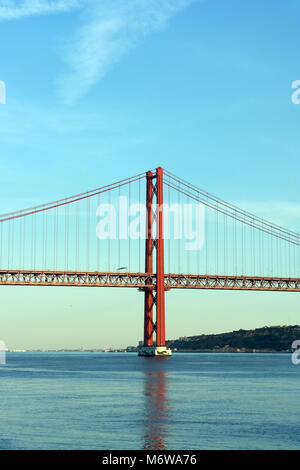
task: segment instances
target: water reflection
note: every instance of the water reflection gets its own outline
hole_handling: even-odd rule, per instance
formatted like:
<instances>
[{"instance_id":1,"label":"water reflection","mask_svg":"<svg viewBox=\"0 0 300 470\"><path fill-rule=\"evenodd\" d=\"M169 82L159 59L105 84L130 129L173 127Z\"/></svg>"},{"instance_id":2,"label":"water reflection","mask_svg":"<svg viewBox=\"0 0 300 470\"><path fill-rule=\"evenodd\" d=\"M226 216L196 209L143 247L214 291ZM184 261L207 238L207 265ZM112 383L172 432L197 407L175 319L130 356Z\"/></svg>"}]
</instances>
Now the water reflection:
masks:
<instances>
[{"instance_id":1,"label":"water reflection","mask_svg":"<svg viewBox=\"0 0 300 470\"><path fill-rule=\"evenodd\" d=\"M162 450L166 448L167 444L167 434L171 408L168 396L168 378L167 365L169 358L159 357L148 357L146 358L142 358L145 377L144 393L145 403L144 430L144 450Z\"/></svg>"}]
</instances>

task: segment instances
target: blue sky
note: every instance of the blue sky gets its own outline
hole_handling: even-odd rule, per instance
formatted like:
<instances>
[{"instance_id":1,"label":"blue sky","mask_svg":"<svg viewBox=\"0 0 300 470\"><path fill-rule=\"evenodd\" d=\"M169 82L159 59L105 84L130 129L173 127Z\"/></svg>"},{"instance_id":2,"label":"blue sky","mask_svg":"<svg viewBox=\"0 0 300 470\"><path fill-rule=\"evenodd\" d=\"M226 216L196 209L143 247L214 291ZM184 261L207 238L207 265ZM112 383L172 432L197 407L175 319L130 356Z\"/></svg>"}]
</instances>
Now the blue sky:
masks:
<instances>
[{"instance_id":1,"label":"blue sky","mask_svg":"<svg viewBox=\"0 0 300 470\"><path fill-rule=\"evenodd\" d=\"M172 0L114 0L27 0L9 1L0 0L0 80L5 81L7 89L6 105L0 105L0 166L1 174L0 213L5 212L81 192L160 165L214 194L298 231L300 227L299 158L300 105L291 104L292 82L300 78L298 35L300 12L299 0L244 0ZM22 289L2 288L1 311L7 311L0 336L10 347L35 346L95 346L133 344L142 336L142 295L124 291L116 296L109 290L76 292L72 289ZM189 294L190 318L183 326L180 316L180 305L185 305L187 294L170 293L167 336L171 337L282 323L298 323L298 296L282 294L195 293ZM114 331L115 322L123 320L124 304L129 315L120 331ZM75 323L71 334L68 328L70 321Z\"/></svg>"}]
</instances>

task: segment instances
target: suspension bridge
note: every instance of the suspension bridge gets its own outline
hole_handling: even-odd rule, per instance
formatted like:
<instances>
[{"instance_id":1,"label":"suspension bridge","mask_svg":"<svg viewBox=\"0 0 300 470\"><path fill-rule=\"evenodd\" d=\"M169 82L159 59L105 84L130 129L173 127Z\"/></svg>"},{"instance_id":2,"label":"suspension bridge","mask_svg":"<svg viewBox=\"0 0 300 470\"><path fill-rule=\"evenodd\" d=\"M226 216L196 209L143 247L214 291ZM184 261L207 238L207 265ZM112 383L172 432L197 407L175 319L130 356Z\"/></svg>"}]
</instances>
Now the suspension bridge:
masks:
<instances>
[{"instance_id":1,"label":"suspension bridge","mask_svg":"<svg viewBox=\"0 0 300 470\"><path fill-rule=\"evenodd\" d=\"M225 201L159 167L103 187L52 202L0 215L0 286L15 286L132 287L144 292L144 340L140 355L168 355L172 352L165 345L165 293L171 289L210 289L300 292L299 260L300 234L266 220Z\"/></svg>"}]
</instances>

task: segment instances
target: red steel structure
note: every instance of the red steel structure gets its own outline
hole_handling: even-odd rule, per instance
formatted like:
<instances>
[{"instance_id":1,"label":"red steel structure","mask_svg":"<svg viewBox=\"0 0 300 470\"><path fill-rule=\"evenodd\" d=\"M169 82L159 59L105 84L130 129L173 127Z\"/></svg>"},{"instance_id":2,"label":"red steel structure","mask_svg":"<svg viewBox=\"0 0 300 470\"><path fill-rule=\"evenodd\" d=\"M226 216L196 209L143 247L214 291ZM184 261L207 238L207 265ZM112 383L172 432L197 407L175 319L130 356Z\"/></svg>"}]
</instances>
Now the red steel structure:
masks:
<instances>
[{"instance_id":1,"label":"red steel structure","mask_svg":"<svg viewBox=\"0 0 300 470\"><path fill-rule=\"evenodd\" d=\"M78 287L123 287L155 292L156 288L156 273L110 272L99 272L51 271L14 270L0 270L0 285L7 286L52 286L57 287L61 286ZM171 274L164 274L164 282L165 290L178 289L189 290L193 289L204 290L259 291L296 292L300 292L300 278L265 277L249 276L227 276L184 274ZM153 330L153 322L152 317L149 326L149 333L152 338ZM147 347L152 344L146 342Z\"/></svg>"},{"instance_id":2,"label":"red steel structure","mask_svg":"<svg viewBox=\"0 0 300 470\"><path fill-rule=\"evenodd\" d=\"M146 225L146 235L145 258L145 272L152 274L153 272L153 173L148 170L146 177L146 218L147 216ZM144 320L144 346L153 346L153 331L154 327L153 318L153 301L154 303L153 288L151 284L149 287L145 287Z\"/></svg>"},{"instance_id":3,"label":"red steel structure","mask_svg":"<svg viewBox=\"0 0 300 470\"><path fill-rule=\"evenodd\" d=\"M153 346L153 332L156 331L156 346L165 346L165 300L164 257L163 215L163 169L158 167L154 175L151 171L147 172L147 179L146 206L147 220L146 225L147 229L146 246L146 252L145 273L153 273L153 248L156 247L156 279L155 294L152 287L145 288L144 334L144 347ZM155 216L156 222L156 239L153 241L153 215ZM156 324L153 323L153 309L154 303L156 306ZM156 209L154 212L153 199L154 193L156 196ZM155 180L155 185L152 184Z\"/></svg>"},{"instance_id":4,"label":"red steel structure","mask_svg":"<svg viewBox=\"0 0 300 470\"><path fill-rule=\"evenodd\" d=\"M164 275L164 246L163 223L163 169L159 167L156 174L156 183L157 205L156 213L157 225L156 254L156 269L157 273L156 292L156 342L157 346L165 346L165 298Z\"/></svg>"},{"instance_id":5,"label":"red steel structure","mask_svg":"<svg viewBox=\"0 0 300 470\"><path fill-rule=\"evenodd\" d=\"M0 285L104 287L127 287L136 288L144 292L144 333L143 346L147 353L142 355L169 355L165 343L165 291L172 289L198 289L300 292L300 234L274 224L241 209L217 197L158 167L153 170L77 195L27 209L0 215ZM101 266L91 269L89 263L90 257L89 220L90 200L97 200L100 207L100 198L116 189L120 193L120 188L128 188L130 201L130 188L134 182L138 184L146 179L146 226L145 249L145 273L142 265L138 271L130 268L130 236L128 245L129 259L127 272L122 272L120 261L120 244L117 251L119 255L118 263L112 270L109 262L106 270ZM172 254L172 263L178 256L178 266L172 271L170 267L170 242L164 239L164 188L174 191L176 195L204 205L208 213L214 214L215 228L211 226L209 234L213 239L206 243L205 253L202 257L202 265L197 265L195 270L181 270L180 256ZM84 233L86 233L86 266L82 267L78 254ZM88 221L84 229L79 227L81 203L87 204L82 211ZM36 252L39 241L42 254L42 266L36 266ZM68 241L71 221L73 225L73 244ZM42 224L38 239L36 232L37 216ZM67 261L59 270L56 264L57 258ZM222 235L223 262L218 262ZM251 263L245 266L247 260L246 243L250 246L247 254L251 256ZM168 270L165 274L164 242L166 242L166 264ZM238 258L242 265L241 269L234 268ZM74 209L69 222L69 208L72 204ZM45 261L51 257L53 263L49 268ZM210 269L209 255L211 254L214 266ZM71 257L74 261L72 270L68 262ZM51 220L47 219L48 212L52 215ZM110 260L110 244L107 255ZM249 265L252 270L249 276ZM59 215L59 210L65 211Z\"/></svg>"}]
</instances>

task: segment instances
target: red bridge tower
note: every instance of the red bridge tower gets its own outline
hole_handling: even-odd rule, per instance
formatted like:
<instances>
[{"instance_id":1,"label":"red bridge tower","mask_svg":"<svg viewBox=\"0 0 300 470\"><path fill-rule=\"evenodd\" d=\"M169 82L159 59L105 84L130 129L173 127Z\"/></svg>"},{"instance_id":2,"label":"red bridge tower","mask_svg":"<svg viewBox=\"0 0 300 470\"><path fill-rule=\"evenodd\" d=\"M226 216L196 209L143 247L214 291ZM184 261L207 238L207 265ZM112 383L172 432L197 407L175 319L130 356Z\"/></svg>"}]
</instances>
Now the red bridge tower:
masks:
<instances>
[{"instance_id":1,"label":"red bridge tower","mask_svg":"<svg viewBox=\"0 0 300 470\"><path fill-rule=\"evenodd\" d=\"M165 296L164 273L164 245L163 222L163 169L159 166L154 174L150 171L147 172L146 185L146 212L147 216L146 225L145 267L145 272L153 274L153 250L156 249L156 287L154 291L152 287L145 287L144 322L144 344L139 350L139 355L146 356L167 356L171 355L171 350L165 346ZM154 219L156 222L156 238L153 237L153 225ZM153 310L154 304L156 307L156 323L154 323L153 316ZM156 197L156 209L154 210L153 200L154 194ZM153 333L156 332L156 344L153 340Z\"/></svg>"}]
</instances>

